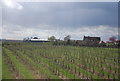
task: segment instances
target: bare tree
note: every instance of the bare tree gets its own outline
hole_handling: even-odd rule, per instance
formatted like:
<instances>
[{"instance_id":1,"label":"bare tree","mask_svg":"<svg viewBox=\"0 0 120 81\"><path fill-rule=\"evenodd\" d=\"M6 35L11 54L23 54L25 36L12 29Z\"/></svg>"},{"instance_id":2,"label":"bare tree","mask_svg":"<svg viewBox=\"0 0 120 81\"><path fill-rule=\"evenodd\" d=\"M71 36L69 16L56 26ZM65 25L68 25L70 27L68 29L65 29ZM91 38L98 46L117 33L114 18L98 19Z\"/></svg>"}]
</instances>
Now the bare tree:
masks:
<instances>
[{"instance_id":1,"label":"bare tree","mask_svg":"<svg viewBox=\"0 0 120 81\"><path fill-rule=\"evenodd\" d=\"M70 35L66 35L68 36L64 37L64 41L66 41L70 40Z\"/></svg>"}]
</instances>

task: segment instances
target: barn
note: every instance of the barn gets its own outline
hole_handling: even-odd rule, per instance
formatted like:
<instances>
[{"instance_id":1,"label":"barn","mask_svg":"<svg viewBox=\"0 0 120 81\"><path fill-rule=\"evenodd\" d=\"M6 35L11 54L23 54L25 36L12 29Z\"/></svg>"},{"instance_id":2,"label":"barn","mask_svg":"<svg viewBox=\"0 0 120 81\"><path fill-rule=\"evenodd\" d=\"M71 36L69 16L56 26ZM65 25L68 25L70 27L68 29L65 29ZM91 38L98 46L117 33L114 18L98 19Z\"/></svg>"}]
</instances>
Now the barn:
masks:
<instances>
[{"instance_id":1,"label":"barn","mask_svg":"<svg viewBox=\"0 0 120 81\"><path fill-rule=\"evenodd\" d=\"M30 39L30 42L49 42L49 40L43 39Z\"/></svg>"},{"instance_id":2,"label":"barn","mask_svg":"<svg viewBox=\"0 0 120 81\"><path fill-rule=\"evenodd\" d=\"M37 37L32 37L34 38L26 38L22 41L27 42L51 42L49 40L45 39L41 39Z\"/></svg>"}]
</instances>

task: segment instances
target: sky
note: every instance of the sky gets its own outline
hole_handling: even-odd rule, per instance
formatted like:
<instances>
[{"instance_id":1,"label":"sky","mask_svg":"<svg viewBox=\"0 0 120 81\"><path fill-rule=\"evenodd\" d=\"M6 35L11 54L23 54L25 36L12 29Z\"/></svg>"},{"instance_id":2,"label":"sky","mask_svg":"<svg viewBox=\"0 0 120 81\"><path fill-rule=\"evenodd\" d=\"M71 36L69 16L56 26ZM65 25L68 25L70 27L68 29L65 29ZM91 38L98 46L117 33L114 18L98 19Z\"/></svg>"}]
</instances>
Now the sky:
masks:
<instances>
[{"instance_id":1,"label":"sky","mask_svg":"<svg viewBox=\"0 0 120 81\"><path fill-rule=\"evenodd\" d=\"M70 35L72 40L73 39L78 40L82 40L84 35L85 36L100 37L102 38L100 39L106 41L110 38L108 37L114 36L118 37L118 3L116 2L12 2L13 1L9 0L8 1L3 3L2 8L2 23L1 22L0 24L2 24L2 37L4 39L22 39L26 37L32 37L36 36L42 39L46 39L51 36L55 36L58 39L64 39L65 36ZM1 12L0 14L1 16Z\"/></svg>"}]
</instances>

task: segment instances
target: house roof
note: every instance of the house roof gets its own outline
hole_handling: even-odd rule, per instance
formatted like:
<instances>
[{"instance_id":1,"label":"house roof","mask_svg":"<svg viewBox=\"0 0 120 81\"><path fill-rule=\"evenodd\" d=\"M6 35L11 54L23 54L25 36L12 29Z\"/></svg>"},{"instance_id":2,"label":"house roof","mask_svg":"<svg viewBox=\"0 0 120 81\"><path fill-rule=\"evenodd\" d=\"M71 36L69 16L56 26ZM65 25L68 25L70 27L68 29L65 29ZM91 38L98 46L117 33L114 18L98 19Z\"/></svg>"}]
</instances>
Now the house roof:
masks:
<instances>
[{"instance_id":1,"label":"house roof","mask_svg":"<svg viewBox=\"0 0 120 81\"><path fill-rule=\"evenodd\" d=\"M82 40L89 39L99 39L100 41L100 37L96 37L84 36L84 39Z\"/></svg>"}]
</instances>

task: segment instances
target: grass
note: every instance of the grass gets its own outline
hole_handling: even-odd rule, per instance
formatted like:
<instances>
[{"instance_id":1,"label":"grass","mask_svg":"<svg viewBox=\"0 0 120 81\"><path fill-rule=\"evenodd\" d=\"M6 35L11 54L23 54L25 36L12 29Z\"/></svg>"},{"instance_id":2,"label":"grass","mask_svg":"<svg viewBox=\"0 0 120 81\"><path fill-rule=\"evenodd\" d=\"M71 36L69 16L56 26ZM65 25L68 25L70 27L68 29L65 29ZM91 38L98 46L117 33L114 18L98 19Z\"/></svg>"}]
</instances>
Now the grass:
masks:
<instances>
[{"instance_id":1,"label":"grass","mask_svg":"<svg viewBox=\"0 0 120 81\"><path fill-rule=\"evenodd\" d=\"M0 80L2 80L2 48L0 43Z\"/></svg>"},{"instance_id":2,"label":"grass","mask_svg":"<svg viewBox=\"0 0 120 81\"><path fill-rule=\"evenodd\" d=\"M12 75L10 70L9 69L8 64L6 62L4 58L2 60L2 68L5 70L2 71L3 75L2 78L5 79L13 79L13 75Z\"/></svg>"},{"instance_id":3,"label":"grass","mask_svg":"<svg viewBox=\"0 0 120 81\"><path fill-rule=\"evenodd\" d=\"M26 65L23 65L18 59L17 60L15 56L12 56L14 55L10 52L12 51L7 50L9 49L4 48L10 59L12 61L19 72L23 77L23 78L28 79L35 79L34 76L31 72L31 71L28 70L25 66Z\"/></svg>"}]
</instances>

